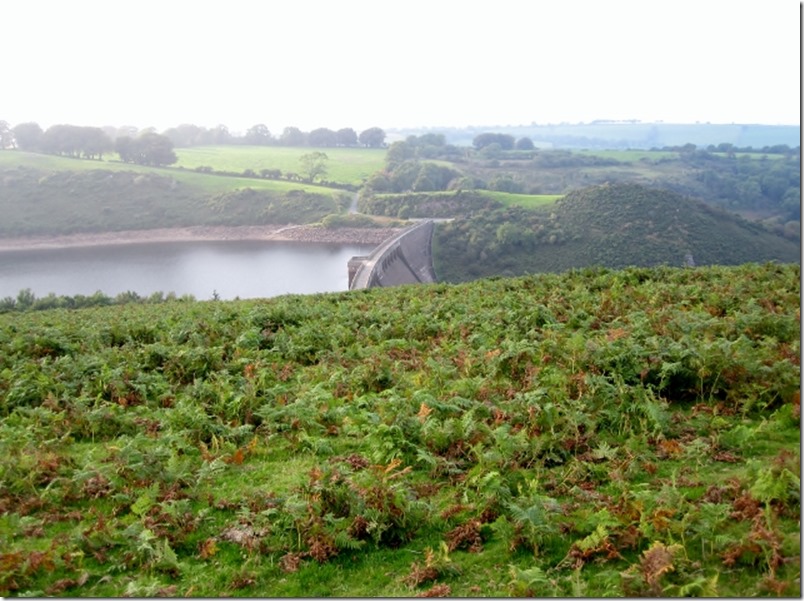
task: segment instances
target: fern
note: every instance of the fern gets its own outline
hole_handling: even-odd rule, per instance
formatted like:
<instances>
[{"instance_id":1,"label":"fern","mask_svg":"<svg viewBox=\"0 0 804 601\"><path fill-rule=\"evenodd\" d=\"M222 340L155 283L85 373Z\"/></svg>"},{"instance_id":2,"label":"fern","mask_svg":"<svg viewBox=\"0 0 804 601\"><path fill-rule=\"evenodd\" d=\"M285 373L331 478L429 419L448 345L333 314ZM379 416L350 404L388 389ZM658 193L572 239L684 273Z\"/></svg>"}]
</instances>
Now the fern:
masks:
<instances>
[{"instance_id":1,"label":"fern","mask_svg":"<svg viewBox=\"0 0 804 601\"><path fill-rule=\"evenodd\" d=\"M589 535L575 543L580 550L584 552L591 551L595 549L600 548L609 535L608 529L602 524L598 524L594 531Z\"/></svg>"},{"instance_id":2,"label":"fern","mask_svg":"<svg viewBox=\"0 0 804 601\"><path fill-rule=\"evenodd\" d=\"M791 500L800 500L800 492L801 486L800 477L784 467L778 472L772 468L760 469L753 486L749 489L753 497L766 504L769 504L774 501L778 501L782 503L786 503Z\"/></svg>"}]
</instances>

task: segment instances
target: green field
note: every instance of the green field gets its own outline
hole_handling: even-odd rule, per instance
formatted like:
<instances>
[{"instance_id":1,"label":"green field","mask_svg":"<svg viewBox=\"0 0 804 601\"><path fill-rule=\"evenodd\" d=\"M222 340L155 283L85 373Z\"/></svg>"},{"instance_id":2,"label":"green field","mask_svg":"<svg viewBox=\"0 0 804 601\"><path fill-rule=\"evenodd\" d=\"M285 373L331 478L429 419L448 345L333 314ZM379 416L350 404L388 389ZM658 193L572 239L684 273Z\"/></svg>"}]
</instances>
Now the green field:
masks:
<instances>
[{"instance_id":1,"label":"green field","mask_svg":"<svg viewBox=\"0 0 804 601\"><path fill-rule=\"evenodd\" d=\"M74 171L83 172L101 169L105 170L166 175L200 192L212 194L246 188L284 192L292 190L303 190L323 194L333 194L333 189L299 182L276 181L259 178L224 176L202 173L176 167L149 167L107 159L102 161L71 158L53 155L15 151L2 151L0 155L0 170L13 169L19 167L31 168L46 171Z\"/></svg>"},{"instance_id":2,"label":"green field","mask_svg":"<svg viewBox=\"0 0 804 601\"><path fill-rule=\"evenodd\" d=\"M247 301L171 302L32 311L24 305L0 316L0 596L138 597L345 597L438 596L479 597L800 596L800 266L751 264L732 268L581 270L555 275L489 279L462 285L425 285Z\"/></svg>"},{"instance_id":3,"label":"green field","mask_svg":"<svg viewBox=\"0 0 804 601\"><path fill-rule=\"evenodd\" d=\"M359 185L372 174L384 166L385 150L381 149L347 148L323 148L256 146L236 146L227 145L174 149L179 160L176 165L189 169L207 166L217 171L228 171L241 173L248 168L259 174L262 169L278 169L285 173L291 172L300 173L299 156L313 152L323 152L328 156L327 167L328 171L325 179L336 182Z\"/></svg>"},{"instance_id":4,"label":"green field","mask_svg":"<svg viewBox=\"0 0 804 601\"><path fill-rule=\"evenodd\" d=\"M572 152L582 155L593 156L615 160L626 163L632 163L638 161L652 161L664 159L678 159L681 153L674 151L650 150L573 150ZM774 160L778 160L786 158L783 154L764 154L759 152L747 153L735 153L736 158L746 157L757 160L763 159ZM730 156L726 153L714 152L712 154L724 158ZM705 148L699 148L696 150L705 150Z\"/></svg>"},{"instance_id":5,"label":"green field","mask_svg":"<svg viewBox=\"0 0 804 601\"><path fill-rule=\"evenodd\" d=\"M328 214L341 212L351 198L348 192L303 183L205 174L184 169L145 167L111 161L84 160L15 151L2 151L0 155L0 185L9 192L0 196L0 207L5 217L0 224L0 236L48 235L206 225L256 225L278 223L305 223L318 221Z\"/></svg>"},{"instance_id":6,"label":"green field","mask_svg":"<svg viewBox=\"0 0 804 601\"><path fill-rule=\"evenodd\" d=\"M535 208L550 205L563 196L559 194L516 194L484 190L479 192L484 196L488 197L506 206L520 206L526 208Z\"/></svg>"},{"instance_id":7,"label":"green field","mask_svg":"<svg viewBox=\"0 0 804 601\"><path fill-rule=\"evenodd\" d=\"M573 150L581 155L592 156L615 160L627 163L643 160L676 159L680 156L678 152L668 151L632 150Z\"/></svg>"}]
</instances>

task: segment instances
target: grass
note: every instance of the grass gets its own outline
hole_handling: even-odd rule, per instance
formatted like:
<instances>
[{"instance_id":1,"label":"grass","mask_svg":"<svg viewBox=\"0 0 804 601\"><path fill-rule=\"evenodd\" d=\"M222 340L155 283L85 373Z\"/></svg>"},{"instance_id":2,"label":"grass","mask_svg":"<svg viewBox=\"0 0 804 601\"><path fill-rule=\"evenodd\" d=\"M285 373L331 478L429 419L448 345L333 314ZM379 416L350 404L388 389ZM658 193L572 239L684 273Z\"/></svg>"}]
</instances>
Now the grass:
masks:
<instances>
[{"instance_id":1,"label":"grass","mask_svg":"<svg viewBox=\"0 0 804 601\"><path fill-rule=\"evenodd\" d=\"M580 150L572 152L577 152L582 155L593 156L620 161L620 162L629 163L644 160L677 159L679 153L672 151L629 150Z\"/></svg>"},{"instance_id":2,"label":"grass","mask_svg":"<svg viewBox=\"0 0 804 601\"><path fill-rule=\"evenodd\" d=\"M0 236L51 235L205 225L254 225L276 223L301 223L316 222L328 214L341 212L345 192L323 187L293 182L204 174L184 169L144 167L111 161L84 160L15 151L0 152L1 185L10 193L0 196L0 205L6 217L0 225Z\"/></svg>"},{"instance_id":3,"label":"grass","mask_svg":"<svg viewBox=\"0 0 804 601\"><path fill-rule=\"evenodd\" d=\"M178 148L174 151L179 159L176 165L187 169L208 166L217 171L228 171L241 173L246 169L250 169L259 174L262 169L278 169L285 173L292 172L299 173L301 169L299 159L302 155L318 151L328 155L326 180L349 184L359 185L384 165L385 151L381 149L349 148L318 148L296 147L254 146L226 146Z\"/></svg>"},{"instance_id":4,"label":"grass","mask_svg":"<svg viewBox=\"0 0 804 601\"><path fill-rule=\"evenodd\" d=\"M503 204L505 206L519 206L525 208L532 208L541 207L553 204L564 195L557 194L516 194L484 190L481 194Z\"/></svg>"},{"instance_id":5,"label":"grass","mask_svg":"<svg viewBox=\"0 0 804 601\"><path fill-rule=\"evenodd\" d=\"M69 171L86 172L100 169L114 171L167 175L201 193L212 194L247 188L285 192L292 190L303 190L316 193L333 194L331 188L296 182L279 181L245 177L224 176L200 173L176 166L166 167L148 167L106 159L102 161L71 158L54 155L16 151L2 151L0 155L0 170L13 169L21 167L30 168L46 171ZM237 147L221 147L225 148L239 148Z\"/></svg>"}]
</instances>

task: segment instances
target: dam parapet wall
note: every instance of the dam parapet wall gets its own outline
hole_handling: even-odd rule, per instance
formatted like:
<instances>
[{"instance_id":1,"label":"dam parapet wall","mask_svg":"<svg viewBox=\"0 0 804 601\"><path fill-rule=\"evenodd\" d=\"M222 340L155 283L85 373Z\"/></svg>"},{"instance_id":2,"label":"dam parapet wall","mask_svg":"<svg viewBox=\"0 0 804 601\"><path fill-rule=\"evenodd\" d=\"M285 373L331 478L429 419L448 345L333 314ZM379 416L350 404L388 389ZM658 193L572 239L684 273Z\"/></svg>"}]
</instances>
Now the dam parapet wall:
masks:
<instances>
[{"instance_id":1,"label":"dam parapet wall","mask_svg":"<svg viewBox=\"0 0 804 601\"><path fill-rule=\"evenodd\" d=\"M349 289L353 290L377 287L384 287L415 283L432 283L436 281L432 260L432 239L435 223L431 220L426 220L408 228L376 248L370 255L353 257L349 262Z\"/></svg>"}]
</instances>

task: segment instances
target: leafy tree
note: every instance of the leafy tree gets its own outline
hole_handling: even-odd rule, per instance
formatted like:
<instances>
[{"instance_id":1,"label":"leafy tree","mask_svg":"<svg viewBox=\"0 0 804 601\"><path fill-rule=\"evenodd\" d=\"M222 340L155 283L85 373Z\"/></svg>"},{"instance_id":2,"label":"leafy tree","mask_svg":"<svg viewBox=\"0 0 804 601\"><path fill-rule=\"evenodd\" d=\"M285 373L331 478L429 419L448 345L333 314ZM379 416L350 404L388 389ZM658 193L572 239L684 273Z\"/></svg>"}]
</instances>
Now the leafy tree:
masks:
<instances>
[{"instance_id":1,"label":"leafy tree","mask_svg":"<svg viewBox=\"0 0 804 601\"><path fill-rule=\"evenodd\" d=\"M167 130L162 134L170 139L175 147L188 147L203 144L207 133L206 129L193 124L182 124L178 126ZM136 132L126 134L132 137L136 136Z\"/></svg>"},{"instance_id":2,"label":"leafy tree","mask_svg":"<svg viewBox=\"0 0 804 601\"><path fill-rule=\"evenodd\" d=\"M282 135L281 133L280 141L283 146L304 146L306 143L306 134L296 127L290 126L284 128Z\"/></svg>"},{"instance_id":3,"label":"leafy tree","mask_svg":"<svg viewBox=\"0 0 804 601\"><path fill-rule=\"evenodd\" d=\"M87 158L94 159L96 156L99 160L103 158L103 153L113 149L113 141L101 128L95 127L86 127L81 129L81 137L82 151Z\"/></svg>"},{"instance_id":4,"label":"leafy tree","mask_svg":"<svg viewBox=\"0 0 804 601\"><path fill-rule=\"evenodd\" d=\"M535 147L533 142L530 138L526 137L521 137L523 138L518 139L515 146L516 150L523 150L527 151L530 150L534 150Z\"/></svg>"},{"instance_id":5,"label":"leafy tree","mask_svg":"<svg viewBox=\"0 0 804 601\"><path fill-rule=\"evenodd\" d=\"M337 144L341 146L353 146L357 145L358 141L358 136L354 129L350 128L342 128L336 132Z\"/></svg>"},{"instance_id":6,"label":"leafy tree","mask_svg":"<svg viewBox=\"0 0 804 601\"><path fill-rule=\"evenodd\" d=\"M420 172L421 166L419 162L414 160L409 160L404 162L392 171L389 178L393 191L398 192L402 192L412 190Z\"/></svg>"},{"instance_id":7,"label":"leafy tree","mask_svg":"<svg viewBox=\"0 0 804 601\"><path fill-rule=\"evenodd\" d=\"M68 155L75 155L77 150L78 144L77 138L72 131L73 127L69 125L59 124L49 127L44 133L41 140L41 148L45 153Z\"/></svg>"},{"instance_id":8,"label":"leafy tree","mask_svg":"<svg viewBox=\"0 0 804 601\"><path fill-rule=\"evenodd\" d=\"M479 153L482 157L491 159L498 158L503 154L503 150L500 144L495 142L485 145L481 148Z\"/></svg>"},{"instance_id":9,"label":"leafy tree","mask_svg":"<svg viewBox=\"0 0 804 601\"><path fill-rule=\"evenodd\" d=\"M319 147L333 147L337 145L337 135L335 131L327 128L318 128L311 131L308 136L308 142L310 146Z\"/></svg>"},{"instance_id":10,"label":"leafy tree","mask_svg":"<svg viewBox=\"0 0 804 601\"><path fill-rule=\"evenodd\" d=\"M361 132L359 136L359 142L367 147L378 148L384 144L386 134L380 127L372 127Z\"/></svg>"},{"instance_id":11,"label":"leafy tree","mask_svg":"<svg viewBox=\"0 0 804 601\"><path fill-rule=\"evenodd\" d=\"M393 191L392 190L391 184L386 174L382 171L378 171L371 176L367 181L364 190L369 190L372 192L381 193Z\"/></svg>"},{"instance_id":12,"label":"leafy tree","mask_svg":"<svg viewBox=\"0 0 804 601\"><path fill-rule=\"evenodd\" d=\"M437 146L442 147L446 145L446 139L444 134L436 133L427 133L417 137L416 144L419 146Z\"/></svg>"},{"instance_id":13,"label":"leafy tree","mask_svg":"<svg viewBox=\"0 0 804 601\"><path fill-rule=\"evenodd\" d=\"M305 175L308 182L312 183L316 177L323 177L327 172L326 160L327 161L329 157L325 153L318 151L313 152L302 155L299 159L301 166L301 172Z\"/></svg>"},{"instance_id":14,"label":"leafy tree","mask_svg":"<svg viewBox=\"0 0 804 601\"><path fill-rule=\"evenodd\" d=\"M801 215L801 192L800 188L796 186L797 187L792 187L787 190L782 198L781 207L786 213L786 215L792 219L799 220Z\"/></svg>"},{"instance_id":15,"label":"leafy tree","mask_svg":"<svg viewBox=\"0 0 804 601\"><path fill-rule=\"evenodd\" d=\"M386 153L385 161L388 168L392 169L406 161L414 158L416 154L416 149L408 141L396 141L391 144Z\"/></svg>"},{"instance_id":16,"label":"leafy tree","mask_svg":"<svg viewBox=\"0 0 804 601\"><path fill-rule=\"evenodd\" d=\"M14 136L10 126L6 121L0 119L0 149L13 148L14 146Z\"/></svg>"},{"instance_id":17,"label":"leafy tree","mask_svg":"<svg viewBox=\"0 0 804 601\"><path fill-rule=\"evenodd\" d=\"M222 124L220 124L210 130L210 135L212 139L212 144L229 144L232 140L232 136L227 126Z\"/></svg>"},{"instance_id":18,"label":"leafy tree","mask_svg":"<svg viewBox=\"0 0 804 601\"><path fill-rule=\"evenodd\" d=\"M112 141L109 137L101 128L95 127L67 125L53 125L42 135L41 148L44 152L77 157L82 156L89 158L102 158L103 153L112 149Z\"/></svg>"},{"instance_id":19,"label":"leafy tree","mask_svg":"<svg viewBox=\"0 0 804 601\"><path fill-rule=\"evenodd\" d=\"M126 163L135 162L136 152L134 138L127 135L116 138L115 143L114 150L118 155L121 161Z\"/></svg>"},{"instance_id":20,"label":"leafy tree","mask_svg":"<svg viewBox=\"0 0 804 601\"><path fill-rule=\"evenodd\" d=\"M489 182L488 186L490 190L512 193L520 193L524 190L522 184L514 179L510 174L500 174L495 177Z\"/></svg>"},{"instance_id":21,"label":"leafy tree","mask_svg":"<svg viewBox=\"0 0 804 601\"><path fill-rule=\"evenodd\" d=\"M40 149L42 137L44 133L41 127L36 122L27 122L15 126L12 130L17 146L20 150L35 151Z\"/></svg>"},{"instance_id":22,"label":"leafy tree","mask_svg":"<svg viewBox=\"0 0 804 601\"><path fill-rule=\"evenodd\" d=\"M515 138L511 135L499 133L492 133L488 132L477 135L473 140L473 146L478 150L495 143L499 145L502 150L513 150L515 143Z\"/></svg>"},{"instance_id":23,"label":"leafy tree","mask_svg":"<svg viewBox=\"0 0 804 601\"><path fill-rule=\"evenodd\" d=\"M166 136L152 132L146 132L135 139L125 136L118 138L115 144L115 150L123 162L130 162L143 165L158 166L174 164L177 160L171 140Z\"/></svg>"},{"instance_id":24,"label":"leafy tree","mask_svg":"<svg viewBox=\"0 0 804 601\"><path fill-rule=\"evenodd\" d=\"M248 129L245 138L246 144L259 145L269 145L272 141L272 136L267 126L263 124L257 124Z\"/></svg>"},{"instance_id":25,"label":"leafy tree","mask_svg":"<svg viewBox=\"0 0 804 601\"><path fill-rule=\"evenodd\" d=\"M138 146L138 152L142 164L158 166L159 165L169 165L177 162L177 157L173 150L173 145L169 138L156 133L147 133L137 138Z\"/></svg>"}]
</instances>

